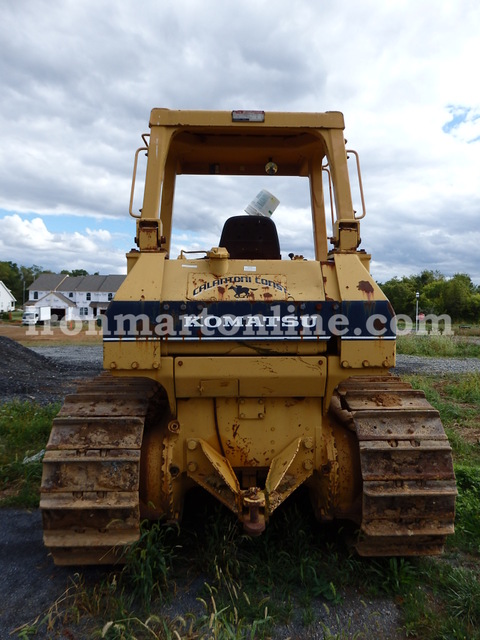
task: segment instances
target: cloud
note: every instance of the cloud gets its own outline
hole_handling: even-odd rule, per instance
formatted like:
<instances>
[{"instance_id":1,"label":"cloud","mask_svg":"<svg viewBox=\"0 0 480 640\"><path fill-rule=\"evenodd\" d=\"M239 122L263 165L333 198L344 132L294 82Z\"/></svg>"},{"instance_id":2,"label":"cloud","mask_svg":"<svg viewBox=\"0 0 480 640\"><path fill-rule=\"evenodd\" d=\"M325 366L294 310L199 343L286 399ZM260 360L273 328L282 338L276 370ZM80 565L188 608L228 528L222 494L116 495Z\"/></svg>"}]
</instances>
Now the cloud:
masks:
<instances>
[{"instance_id":1,"label":"cloud","mask_svg":"<svg viewBox=\"0 0 480 640\"><path fill-rule=\"evenodd\" d=\"M114 239L111 233L105 229L86 229L85 234L78 231L71 232L51 233L42 218L26 219L17 214L4 216L0 220L2 231L0 238L0 255L9 256L9 260L20 265L30 266L35 264L44 268L58 272L63 269L72 270L82 268L91 273L97 272L106 273L120 273L125 272L125 252L114 246Z\"/></svg>"},{"instance_id":2,"label":"cloud","mask_svg":"<svg viewBox=\"0 0 480 640\"><path fill-rule=\"evenodd\" d=\"M344 111L348 144L360 153L367 212L362 224L362 246L373 254L373 273L379 280L428 268L442 270L447 274L466 270L480 283L480 266L474 244L478 245L478 157L480 110L477 85L466 71L480 55L480 8L473 2L459 3L455 0L404 0L392 4L378 0L328 2L244 0L241 4L219 0L112 1L24 0L1 3L0 12L2 99L0 106L0 209L12 213L1 220L3 234L12 229L9 242L0 239L1 258L22 263L61 264L96 271L95 260L117 273L124 269L125 238L117 238L118 233L134 236L135 223L128 215L133 155L148 127L150 108L209 109L253 108L282 111ZM227 179L211 187L199 178L183 185L176 199L174 248L208 248L217 242L225 216L240 213L260 188L269 188L282 202L274 216L285 251L312 255L309 205L302 186L288 183L245 183ZM75 221L76 227L61 227L61 220ZM141 193L137 191L136 206L141 208Z\"/></svg>"}]
</instances>

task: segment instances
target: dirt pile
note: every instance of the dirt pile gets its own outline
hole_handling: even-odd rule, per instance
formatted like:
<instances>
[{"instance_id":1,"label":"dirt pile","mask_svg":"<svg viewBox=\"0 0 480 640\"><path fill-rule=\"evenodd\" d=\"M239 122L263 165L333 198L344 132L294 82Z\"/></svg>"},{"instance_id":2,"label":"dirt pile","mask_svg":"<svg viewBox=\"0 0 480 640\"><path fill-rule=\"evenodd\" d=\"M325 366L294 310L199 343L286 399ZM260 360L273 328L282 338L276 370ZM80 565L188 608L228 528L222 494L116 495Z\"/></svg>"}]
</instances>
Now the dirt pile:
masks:
<instances>
[{"instance_id":1,"label":"dirt pile","mask_svg":"<svg viewBox=\"0 0 480 640\"><path fill-rule=\"evenodd\" d=\"M0 366L3 371L7 370L12 374L19 374L30 373L32 369L40 367L46 370L56 369L56 364L43 356L22 345L17 342L6 337L0 336Z\"/></svg>"},{"instance_id":2,"label":"dirt pile","mask_svg":"<svg viewBox=\"0 0 480 640\"><path fill-rule=\"evenodd\" d=\"M23 401L35 401L44 404L61 401L67 393L74 391L80 380L97 374L99 367L85 367L73 366L55 359L43 356L9 338L0 336L0 402L16 400Z\"/></svg>"}]
</instances>

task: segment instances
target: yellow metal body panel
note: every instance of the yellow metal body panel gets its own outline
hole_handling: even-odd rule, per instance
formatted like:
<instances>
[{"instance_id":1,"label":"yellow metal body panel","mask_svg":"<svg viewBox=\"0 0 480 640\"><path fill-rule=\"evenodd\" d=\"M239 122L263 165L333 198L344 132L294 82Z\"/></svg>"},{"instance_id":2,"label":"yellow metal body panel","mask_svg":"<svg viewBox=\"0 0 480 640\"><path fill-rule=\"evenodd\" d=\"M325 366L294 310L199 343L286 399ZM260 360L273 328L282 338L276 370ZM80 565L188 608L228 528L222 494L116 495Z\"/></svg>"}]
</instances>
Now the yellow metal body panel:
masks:
<instances>
[{"instance_id":1,"label":"yellow metal body panel","mask_svg":"<svg viewBox=\"0 0 480 640\"><path fill-rule=\"evenodd\" d=\"M253 477L256 483L264 477L265 489L262 493L264 514L266 518L305 480L313 490L318 499L318 516L329 520L339 513L353 515L352 496L358 496L361 489L358 470L358 453L354 451L353 438L342 432L322 414L322 405L318 398L218 398L179 399L174 427L166 440L149 437L145 465L151 503L169 518L174 518L180 512L184 494L191 482L198 483L241 517L245 497ZM161 478L165 475L158 463L159 457L163 462L163 469L175 469L175 475L162 484ZM160 456L160 447L166 443L167 456L164 450ZM339 463L345 473L339 478Z\"/></svg>"},{"instance_id":2,"label":"yellow metal body panel","mask_svg":"<svg viewBox=\"0 0 480 640\"><path fill-rule=\"evenodd\" d=\"M150 121L150 126L175 127L196 127L213 128L217 131L223 127L230 131L236 129L244 134L249 128L257 134L259 127L265 129L272 127L277 129L288 128L293 129L296 133L300 128L321 129L344 129L344 118L341 112L334 111L313 113L309 112L297 112L293 113L277 112L265 112L264 117L264 122L232 121L232 111L174 110L163 108L155 108L151 110Z\"/></svg>"},{"instance_id":3,"label":"yellow metal body panel","mask_svg":"<svg viewBox=\"0 0 480 640\"><path fill-rule=\"evenodd\" d=\"M326 357L308 356L294 358L287 356L273 356L225 357L221 358L198 356L175 359L176 397L238 396L245 397L283 397L289 395L315 397L323 396L326 379Z\"/></svg>"}]
</instances>

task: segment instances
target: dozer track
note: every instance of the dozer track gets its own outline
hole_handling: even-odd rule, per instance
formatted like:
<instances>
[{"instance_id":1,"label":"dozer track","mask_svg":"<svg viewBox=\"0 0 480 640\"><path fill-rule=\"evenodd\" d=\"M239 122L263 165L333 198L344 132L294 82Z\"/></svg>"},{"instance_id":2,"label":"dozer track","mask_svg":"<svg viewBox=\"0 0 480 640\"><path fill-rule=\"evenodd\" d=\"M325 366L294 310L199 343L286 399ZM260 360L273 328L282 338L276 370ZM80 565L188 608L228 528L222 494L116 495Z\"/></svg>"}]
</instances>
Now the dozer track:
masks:
<instances>
[{"instance_id":1,"label":"dozer track","mask_svg":"<svg viewBox=\"0 0 480 640\"><path fill-rule=\"evenodd\" d=\"M122 561L122 547L139 539L140 521L139 496L140 453L145 423L155 410L158 386L154 381L146 379L114 378L105 373L78 388L77 393L66 397L65 402L54 422L44 457L40 507L42 511L45 545L50 551L56 564L109 564Z\"/></svg>"},{"instance_id":2,"label":"dozer track","mask_svg":"<svg viewBox=\"0 0 480 640\"><path fill-rule=\"evenodd\" d=\"M362 556L433 555L442 553L447 535L452 534L454 530L456 488L451 449L438 413L428 402L423 391L413 390L409 384L394 376L352 377L339 385L337 399L343 422L357 433L363 486L361 534L355 548Z\"/></svg>"}]
</instances>

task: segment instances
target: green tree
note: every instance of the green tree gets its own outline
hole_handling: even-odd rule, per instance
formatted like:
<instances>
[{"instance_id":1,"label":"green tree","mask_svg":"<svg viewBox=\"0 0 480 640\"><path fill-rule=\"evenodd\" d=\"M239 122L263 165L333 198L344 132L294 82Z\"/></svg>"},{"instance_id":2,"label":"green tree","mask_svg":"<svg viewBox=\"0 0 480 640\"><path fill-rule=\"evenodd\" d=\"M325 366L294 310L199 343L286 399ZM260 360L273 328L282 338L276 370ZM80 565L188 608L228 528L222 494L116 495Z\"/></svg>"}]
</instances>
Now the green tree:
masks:
<instances>
[{"instance_id":1,"label":"green tree","mask_svg":"<svg viewBox=\"0 0 480 640\"><path fill-rule=\"evenodd\" d=\"M440 315L446 313L444 302L444 291L446 283L445 279L443 278L428 283L421 291L420 299L419 299L421 311L427 314L435 314Z\"/></svg>"},{"instance_id":2,"label":"green tree","mask_svg":"<svg viewBox=\"0 0 480 640\"><path fill-rule=\"evenodd\" d=\"M443 293L443 300L445 311L451 317L453 321L471 321L475 320L473 313L473 297L476 292L476 288L468 274L456 274L446 282Z\"/></svg>"},{"instance_id":3,"label":"green tree","mask_svg":"<svg viewBox=\"0 0 480 640\"><path fill-rule=\"evenodd\" d=\"M394 309L397 314L405 314L411 316L413 316L415 312L416 292L416 286L410 277L403 277L401 280L396 277L384 283L381 287L383 291L391 303Z\"/></svg>"},{"instance_id":4,"label":"green tree","mask_svg":"<svg viewBox=\"0 0 480 640\"><path fill-rule=\"evenodd\" d=\"M22 305L22 292L23 288L22 281L22 275L20 270L16 263L10 262L0 262L0 279L15 297L18 305Z\"/></svg>"},{"instance_id":5,"label":"green tree","mask_svg":"<svg viewBox=\"0 0 480 640\"><path fill-rule=\"evenodd\" d=\"M448 279L438 271L431 271L425 270L420 274L404 277L400 279L396 277L380 285L392 304L397 314L406 314L413 318L415 314L416 300L416 293L419 292L419 311L428 314L448 314L454 322L478 322L480 314L480 287L475 286L468 274L456 274Z\"/></svg>"},{"instance_id":6,"label":"green tree","mask_svg":"<svg viewBox=\"0 0 480 640\"><path fill-rule=\"evenodd\" d=\"M24 299L24 293L41 272L45 272L43 268L36 265L29 267L19 266L15 263L11 262L0 262L0 279L12 293L16 299L17 306L21 306ZM28 297L25 292L25 299Z\"/></svg>"},{"instance_id":7,"label":"green tree","mask_svg":"<svg viewBox=\"0 0 480 640\"><path fill-rule=\"evenodd\" d=\"M446 280L443 274L436 270L435 271L429 270L424 270L418 275L414 275L410 277L410 279L416 288L417 291L421 291L428 285L434 283L440 282Z\"/></svg>"},{"instance_id":8,"label":"green tree","mask_svg":"<svg viewBox=\"0 0 480 640\"><path fill-rule=\"evenodd\" d=\"M65 274L70 276L73 277L81 276L85 276L89 275L87 271L83 269L75 269L70 271L68 270L63 270L62 269L61 274Z\"/></svg>"}]
</instances>

